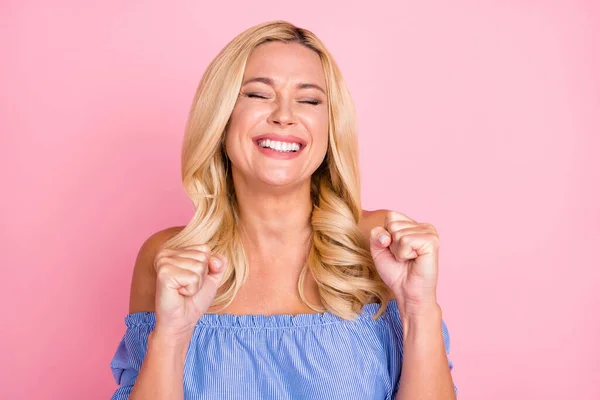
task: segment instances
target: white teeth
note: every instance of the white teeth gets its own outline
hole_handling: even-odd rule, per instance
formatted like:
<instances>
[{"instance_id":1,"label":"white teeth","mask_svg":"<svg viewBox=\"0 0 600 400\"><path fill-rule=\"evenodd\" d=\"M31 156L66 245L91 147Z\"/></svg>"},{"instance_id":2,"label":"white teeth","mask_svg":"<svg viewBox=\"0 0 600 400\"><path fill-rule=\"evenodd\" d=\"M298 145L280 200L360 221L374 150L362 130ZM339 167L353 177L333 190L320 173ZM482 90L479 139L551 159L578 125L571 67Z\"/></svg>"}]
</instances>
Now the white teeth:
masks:
<instances>
[{"instance_id":1,"label":"white teeth","mask_svg":"<svg viewBox=\"0 0 600 400\"><path fill-rule=\"evenodd\" d=\"M292 143L275 141L268 139L258 141L259 146L264 148L268 148L267 147L280 152L294 152L300 150L300 143Z\"/></svg>"}]
</instances>

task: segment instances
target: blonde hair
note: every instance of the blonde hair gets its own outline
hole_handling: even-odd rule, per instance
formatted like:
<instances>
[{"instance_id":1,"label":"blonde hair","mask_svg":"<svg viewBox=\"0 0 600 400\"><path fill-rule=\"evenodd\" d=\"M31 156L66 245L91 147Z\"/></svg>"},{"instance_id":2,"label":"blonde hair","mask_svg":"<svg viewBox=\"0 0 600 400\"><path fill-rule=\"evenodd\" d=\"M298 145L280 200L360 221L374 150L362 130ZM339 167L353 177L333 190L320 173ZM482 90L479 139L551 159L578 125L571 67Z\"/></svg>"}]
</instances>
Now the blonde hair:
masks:
<instances>
[{"instance_id":1,"label":"blonde hair","mask_svg":"<svg viewBox=\"0 0 600 400\"><path fill-rule=\"evenodd\" d=\"M379 276L358 226L361 217L360 180L358 165L357 125L353 101L337 65L324 45L312 32L297 27L285 21L274 21L257 25L241 33L225 46L207 68L198 86L186 124L182 152L182 175L183 185L195 208L194 216L184 229L164 243L163 247L175 248L196 244L208 244L212 251L226 256L229 262L212 306L229 305L248 277L248 264L237 227L238 217L237 202L224 148L225 131L239 93L247 60L252 51L261 44L272 41L299 43L313 50L320 56L326 79L329 110L329 144L324 161L311 178L311 195L313 206L311 221L313 231L311 248L298 282L299 293L304 303L317 312L330 312L344 319L355 319L365 304L374 302L382 305L374 318L378 318L386 309L390 298L388 288ZM310 304L305 297L303 287L308 268L312 272L324 307Z\"/></svg>"}]
</instances>

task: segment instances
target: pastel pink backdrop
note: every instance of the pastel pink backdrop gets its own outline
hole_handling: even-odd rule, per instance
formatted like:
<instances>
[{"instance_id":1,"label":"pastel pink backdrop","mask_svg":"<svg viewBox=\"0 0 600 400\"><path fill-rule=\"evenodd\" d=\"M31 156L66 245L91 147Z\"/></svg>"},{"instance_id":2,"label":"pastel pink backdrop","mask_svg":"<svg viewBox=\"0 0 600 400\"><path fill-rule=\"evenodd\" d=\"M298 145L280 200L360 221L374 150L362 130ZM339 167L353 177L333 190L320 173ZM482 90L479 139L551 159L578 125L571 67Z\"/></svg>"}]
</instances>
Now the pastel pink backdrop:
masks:
<instances>
[{"instance_id":1,"label":"pastel pink backdrop","mask_svg":"<svg viewBox=\"0 0 600 400\"><path fill-rule=\"evenodd\" d=\"M166 227L188 223L192 208L179 183L179 152L184 123L195 88L207 64L228 41L245 28L267 20L285 19L315 31L333 52L351 88L359 112L363 200L365 209L391 208L437 226L441 236L439 298L452 338L453 375L462 399L599 399L600 320L598 311L600 274L599 152L600 148L600 6L594 1L516 1L324 2L287 2L111 1L100 2L58 1L4 1L0 7L0 123L2 158L2 271L0 343L0 399L108 399L116 387L108 365L124 330L132 268L138 248L147 236Z\"/></svg>"}]
</instances>

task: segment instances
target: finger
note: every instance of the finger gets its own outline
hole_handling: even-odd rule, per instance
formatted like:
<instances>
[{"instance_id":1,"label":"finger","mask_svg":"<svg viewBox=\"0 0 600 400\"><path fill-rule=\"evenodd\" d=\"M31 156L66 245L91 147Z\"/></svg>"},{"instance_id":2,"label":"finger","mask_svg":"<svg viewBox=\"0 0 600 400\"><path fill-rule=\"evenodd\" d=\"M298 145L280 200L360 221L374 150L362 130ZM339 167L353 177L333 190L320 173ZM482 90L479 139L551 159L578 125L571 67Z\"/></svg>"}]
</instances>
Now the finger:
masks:
<instances>
[{"instance_id":1,"label":"finger","mask_svg":"<svg viewBox=\"0 0 600 400\"><path fill-rule=\"evenodd\" d=\"M385 222L384 227L388 227L390 223L394 222L395 221L406 221L414 223L416 223L416 221L405 215L396 211L388 211L386 214Z\"/></svg>"},{"instance_id":2,"label":"finger","mask_svg":"<svg viewBox=\"0 0 600 400\"><path fill-rule=\"evenodd\" d=\"M179 293L184 296L194 296L199 291L202 286L201 279L198 274L191 275L191 274L184 278L182 277L176 277L181 280L182 286L178 290Z\"/></svg>"},{"instance_id":3,"label":"finger","mask_svg":"<svg viewBox=\"0 0 600 400\"><path fill-rule=\"evenodd\" d=\"M387 230L392 234L397 231L415 226L415 223L411 221L401 220L396 220L388 223L385 227L386 231Z\"/></svg>"},{"instance_id":4,"label":"finger","mask_svg":"<svg viewBox=\"0 0 600 400\"><path fill-rule=\"evenodd\" d=\"M158 256L165 256L185 258L189 258L197 260L204 263L208 262L210 256L210 252L203 251L197 250L188 250L179 249L175 250L165 251Z\"/></svg>"},{"instance_id":5,"label":"finger","mask_svg":"<svg viewBox=\"0 0 600 400\"><path fill-rule=\"evenodd\" d=\"M158 259L168 256L176 256L192 258L197 259L201 261L206 262L210 254L210 248L206 245L195 245L186 247L173 249L169 248L165 248L160 250L157 254L155 258L155 268Z\"/></svg>"},{"instance_id":6,"label":"finger","mask_svg":"<svg viewBox=\"0 0 600 400\"><path fill-rule=\"evenodd\" d=\"M433 248L434 242L433 235L426 233L403 234L402 232L397 232L393 234L392 244L390 246L391 251L399 261L414 259L418 257L419 253L423 254L427 251L425 249L429 247Z\"/></svg>"},{"instance_id":7,"label":"finger","mask_svg":"<svg viewBox=\"0 0 600 400\"><path fill-rule=\"evenodd\" d=\"M184 269L189 270L203 277L208 273L208 258L204 257L200 260L193 258L185 257L181 257L177 255L171 256L163 256L160 261L161 265L172 265Z\"/></svg>"},{"instance_id":8,"label":"finger","mask_svg":"<svg viewBox=\"0 0 600 400\"><path fill-rule=\"evenodd\" d=\"M159 270L157 280L158 284L168 289L176 290L181 294L187 296L192 296L197 293L202 284L203 278L198 274L190 270L185 269L172 265L166 265Z\"/></svg>"},{"instance_id":9,"label":"finger","mask_svg":"<svg viewBox=\"0 0 600 400\"><path fill-rule=\"evenodd\" d=\"M208 265L208 273L206 276L206 284L212 285L214 290L216 291L222 279L223 274L226 269L227 265L227 258L224 256L216 254L213 254L210 258Z\"/></svg>"},{"instance_id":10,"label":"finger","mask_svg":"<svg viewBox=\"0 0 600 400\"><path fill-rule=\"evenodd\" d=\"M393 240L396 240L405 235L424 234L430 234L434 232L427 227L420 224L419 225L415 225L411 224L404 227L400 229L390 230L391 235Z\"/></svg>"},{"instance_id":11,"label":"finger","mask_svg":"<svg viewBox=\"0 0 600 400\"><path fill-rule=\"evenodd\" d=\"M205 254L209 257L211 252L209 247L205 245L200 246L193 246L181 248L173 249L164 249L159 252L156 256L171 255L178 255L187 257L196 258L195 255L202 257L201 254Z\"/></svg>"},{"instance_id":12,"label":"finger","mask_svg":"<svg viewBox=\"0 0 600 400\"><path fill-rule=\"evenodd\" d=\"M183 252L186 252L190 250L203 252L210 253L211 250L209 246L205 244L201 245L192 245L183 247L175 248L167 248L162 245L157 253L157 258L161 255L166 255L175 254Z\"/></svg>"}]
</instances>

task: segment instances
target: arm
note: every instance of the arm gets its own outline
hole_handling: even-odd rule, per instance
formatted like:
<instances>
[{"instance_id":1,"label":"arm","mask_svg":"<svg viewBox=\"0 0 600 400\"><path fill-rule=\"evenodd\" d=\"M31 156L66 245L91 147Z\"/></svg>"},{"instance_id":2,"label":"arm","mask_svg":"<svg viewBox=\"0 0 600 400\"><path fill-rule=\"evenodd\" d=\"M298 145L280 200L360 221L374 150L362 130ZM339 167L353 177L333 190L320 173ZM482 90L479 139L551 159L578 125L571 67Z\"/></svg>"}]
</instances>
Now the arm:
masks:
<instances>
[{"instance_id":1,"label":"arm","mask_svg":"<svg viewBox=\"0 0 600 400\"><path fill-rule=\"evenodd\" d=\"M443 325L440 307L436 299L439 251L439 236L434 226L428 223L420 223L399 212L378 210L367 215L365 224L370 229L370 250L379 275L391 291L391 297L396 299L402 326L402 343L399 352L402 356L402 366L396 399L409 400L454 400L456 397L443 337Z\"/></svg>"},{"instance_id":2,"label":"arm","mask_svg":"<svg viewBox=\"0 0 600 400\"><path fill-rule=\"evenodd\" d=\"M192 334L176 338L171 335L167 335L155 330L150 333L148 341L148 350L133 389L129 398L130 400L165 399L183 399L183 370L187 351Z\"/></svg>"},{"instance_id":3,"label":"arm","mask_svg":"<svg viewBox=\"0 0 600 400\"><path fill-rule=\"evenodd\" d=\"M440 307L436 305L429 312L416 316L402 317L403 329L403 361L399 389L395 399L410 400L417 399L454 400L456 397L442 335L442 320Z\"/></svg>"},{"instance_id":4,"label":"arm","mask_svg":"<svg viewBox=\"0 0 600 400\"><path fill-rule=\"evenodd\" d=\"M192 336L192 332L175 336L169 333L154 329L149 333L147 351L137 377L132 391L129 397L130 400L167 399L183 399L183 370L188 347ZM181 229L176 227L158 232L148 238L140 249L134 268L131 289L129 312L153 312L155 299L156 279L153 263L161 245Z\"/></svg>"}]
</instances>

